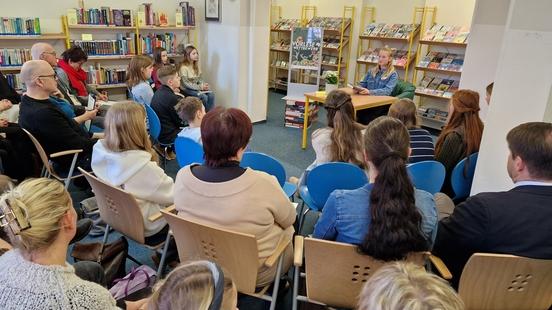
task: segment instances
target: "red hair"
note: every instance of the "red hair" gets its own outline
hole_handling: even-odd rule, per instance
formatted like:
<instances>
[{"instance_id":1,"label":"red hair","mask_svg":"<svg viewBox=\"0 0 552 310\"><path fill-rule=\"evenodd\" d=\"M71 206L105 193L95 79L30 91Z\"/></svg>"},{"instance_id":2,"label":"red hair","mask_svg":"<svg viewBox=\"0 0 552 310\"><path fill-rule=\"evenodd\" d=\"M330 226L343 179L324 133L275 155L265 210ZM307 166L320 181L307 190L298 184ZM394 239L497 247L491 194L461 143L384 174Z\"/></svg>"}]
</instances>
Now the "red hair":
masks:
<instances>
[{"instance_id":1,"label":"red hair","mask_svg":"<svg viewBox=\"0 0 552 310\"><path fill-rule=\"evenodd\" d=\"M210 111L203 117L201 125L201 135L205 157L205 165L212 167L218 167L228 162L230 158L235 157L240 149L245 148L249 142L252 134L252 124L250 119L246 113L241 110L234 108L227 109L223 107L217 107Z\"/></svg>"}]
</instances>

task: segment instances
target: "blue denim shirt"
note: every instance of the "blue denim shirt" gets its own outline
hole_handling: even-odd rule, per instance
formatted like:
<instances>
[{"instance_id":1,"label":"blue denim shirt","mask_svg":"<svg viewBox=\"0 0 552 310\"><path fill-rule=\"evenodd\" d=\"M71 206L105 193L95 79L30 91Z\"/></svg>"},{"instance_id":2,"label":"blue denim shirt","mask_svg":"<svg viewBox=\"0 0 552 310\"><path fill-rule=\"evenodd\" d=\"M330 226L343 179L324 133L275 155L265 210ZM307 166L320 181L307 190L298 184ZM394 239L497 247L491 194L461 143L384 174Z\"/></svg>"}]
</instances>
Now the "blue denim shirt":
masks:
<instances>
[{"instance_id":1,"label":"blue denim shirt","mask_svg":"<svg viewBox=\"0 0 552 310\"><path fill-rule=\"evenodd\" d=\"M373 184L368 184L358 189L352 190L335 190L328 199L323 209L322 214L315 226L313 237L323 239L358 245L362 243L368 231L371 220L370 207L369 203L370 199L370 195ZM433 197L430 193L415 189L415 203L422 216L422 231L430 242L432 247L437 231L438 219L436 207Z\"/></svg>"},{"instance_id":2,"label":"blue denim shirt","mask_svg":"<svg viewBox=\"0 0 552 310\"><path fill-rule=\"evenodd\" d=\"M360 86L366 88L370 91L370 95L379 96L389 96L393 90L397 83L398 79L398 75L396 71L390 74L387 78L383 79L382 78L384 71L381 70L373 77L371 71L367 73L363 80L360 82Z\"/></svg>"}]
</instances>

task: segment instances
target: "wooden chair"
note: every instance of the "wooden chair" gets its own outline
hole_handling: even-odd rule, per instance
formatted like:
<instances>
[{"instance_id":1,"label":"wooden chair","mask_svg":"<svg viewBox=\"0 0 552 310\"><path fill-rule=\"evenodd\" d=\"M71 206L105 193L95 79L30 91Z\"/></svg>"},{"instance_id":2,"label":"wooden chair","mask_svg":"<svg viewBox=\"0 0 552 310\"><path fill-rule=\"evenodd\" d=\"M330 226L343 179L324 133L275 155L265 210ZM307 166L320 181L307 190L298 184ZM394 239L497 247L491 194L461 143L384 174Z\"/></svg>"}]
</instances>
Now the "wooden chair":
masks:
<instances>
[{"instance_id":1,"label":"wooden chair","mask_svg":"<svg viewBox=\"0 0 552 310\"><path fill-rule=\"evenodd\" d=\"M79 152L80 154L83 150L82 149L68 150L47 155L45 151L38 140L27 130L22 128L23 131L28 135L30 139L33 143L36 149L43 164L43 168L42 170L41 177L46 177L48 178L53 177L58 180L64 183L66 189L69 187L71 180L82 176L82 174L73 175L74 170L77 160ZM66 177L63 177L56 173L53 167L51 159L69 155L73 155L73 159L68 173Z\"/></svg>"},{"instance_id":2,"label":"wooden chair","mask_svg":"<svg viewBox=\"0 0 552 310\"><path fill-rule=\"evenodd\" d=\"M516 309L533 310L547 310L552 304L552 260L535 259L505 254L475 253L470 257L461 274L458 293L465 304L467 310L512 310ZM449 270L442 265L438 270Z\"/></svg>"},{"instance_id":3,"label":"wooden chair","mask_svg":"<svg viewBox=\"0 0 552 310\"><path fill-rule=\"evenodd\" d=\"M266 295L269 285L263 288L260 292L256 292L256 281L258 270L258 254L257 241L253 235L235 232L212 226L183 218L162 209L161 212L171 227L177 246L181 261L198 260L203 259L213 261L225 268L231 275L239 292L259 298L270 302L270 310L274 310L278 294L280 278L282 272L283 254L291 240L281 240L273 254L265 261L264 265L270 268L277 262L277 268L272 295Z\"/></svg>"},{"instance_id":4,"label":"wooden chair","mask_svg":"<svg viewBox=\"0 0 552 310\"><path fill-rule=\"evenodd\" d=\"M386 263L358 252L358 247L354 245L318 239L295 236L295 242L294 265L295 265L293 295L293 310L297 310L297 302L301 301L342 308L356 308L359 295L365 282L374 272ZM407 260L423 266L430 252L412 253ZM306 296L298 295L299 276L306 278ZM300 274L300 268L303 264L303 257L305 262L305 272Z\"/></svg>"},{"instance_id":5,"label":"wooden chair","mask_svg":"<svg viewBox=\"0 0 552 310\"><path fill-rule=\"evenodd\" d=\"M155 251L163 247L163 250L158 270L158 276L160 277L163 271L170 235L169 233L165 242L152 246L145 244L144 227L144 219L138 204L133 195L106 183L89 173L79 167L80 172L84 175L91 186L96 198L101 219L107 224L102 242L102 248L106 243L109 235L110 227L129 238L149 249ZM128 254L128 258L141 265L142 264ZM150 221L154 221L156 217L155 215L147 219ZM175 208L172 206L165 209L171 210Z\"/></svg>"}]
</instances>

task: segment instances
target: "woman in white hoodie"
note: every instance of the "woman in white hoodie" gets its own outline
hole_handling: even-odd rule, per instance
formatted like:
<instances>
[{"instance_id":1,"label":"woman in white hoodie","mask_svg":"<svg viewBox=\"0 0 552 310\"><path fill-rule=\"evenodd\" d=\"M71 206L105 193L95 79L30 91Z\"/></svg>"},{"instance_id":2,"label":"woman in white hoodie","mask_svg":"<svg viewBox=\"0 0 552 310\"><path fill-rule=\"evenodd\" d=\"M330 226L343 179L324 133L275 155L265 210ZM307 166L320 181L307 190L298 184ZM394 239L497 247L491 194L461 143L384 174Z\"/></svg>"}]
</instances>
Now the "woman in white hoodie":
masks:
<instances>
[{"instance_id":1,"label":"woman in white hoodie","mask_svg":"<svg viewBox=\"0 0 552 310\"><path fill-rule=\"evenodd\" d=\"M91 167L97 177L108 183L134 195L138 202L144 218L146 243L150 241L164 241L168 228L166 221L162 219L151 223L147 218L156 213L162 208L173 203L174 197L174 181L159 167L157 155L153 149L146 130L146 115L143 107L133 102L121 102L113 105L108 111L105 118L105 138L98 141L93 148Z\"/></svg>"}]
</instances>

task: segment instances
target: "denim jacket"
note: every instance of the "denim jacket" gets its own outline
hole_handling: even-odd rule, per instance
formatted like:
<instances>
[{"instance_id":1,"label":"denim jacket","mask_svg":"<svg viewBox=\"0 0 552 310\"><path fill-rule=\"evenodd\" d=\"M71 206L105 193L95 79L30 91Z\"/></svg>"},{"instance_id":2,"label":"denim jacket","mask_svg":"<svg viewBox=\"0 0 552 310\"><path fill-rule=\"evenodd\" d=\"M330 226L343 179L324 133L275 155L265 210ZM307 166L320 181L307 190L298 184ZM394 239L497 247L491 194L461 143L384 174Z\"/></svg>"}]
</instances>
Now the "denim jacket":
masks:
<instances>
[{"instance_id":1,"label":"denim jacket","mask_svg":"<svg viewBox=\"0 0 552 310\"><path fill-rule=\"evenodd\" d=\"M387 78L383 79L382 76L385 71L379 70L374 77L372 74L371 69L366 75L362 81L360 82L360 86L366 88L370 91L370 95L379 96L389 96L392 92L397 83L398 79L398 75L396 71L390 74Z\"/></svg>"},{"instance_id":2,"label":"denim jacket","mask_svg":"<svg viewBox=\"0 0 552 310\"><path fill-rule=\"evenodd\" d=\"M335 190L328 199L323 209L322 214L315 226L313 237L323 239L352 244L359 245L363 242L364 238L368 231L371 220L369 201L370 201L370 195L373 184L368 184L360 188L353 190ZM436 206L433 197L430 193L415 189L415 203L422 216L422 231L432 246L436 236L438 221Z\"/></svg>"}]
</instances>

